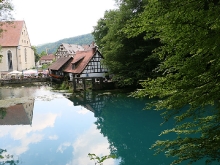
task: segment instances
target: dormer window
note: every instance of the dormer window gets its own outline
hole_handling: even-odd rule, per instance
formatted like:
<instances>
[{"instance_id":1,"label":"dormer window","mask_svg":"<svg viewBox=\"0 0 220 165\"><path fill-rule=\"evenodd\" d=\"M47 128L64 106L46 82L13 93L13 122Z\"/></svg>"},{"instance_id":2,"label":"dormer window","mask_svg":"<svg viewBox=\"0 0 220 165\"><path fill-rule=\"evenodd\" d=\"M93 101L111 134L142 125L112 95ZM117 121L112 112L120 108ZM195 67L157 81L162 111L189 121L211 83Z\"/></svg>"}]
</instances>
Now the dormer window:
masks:
<instances>
[{"instance_id":1,"label":"dormer window","mask_svg":"<svg viewBox=\"0 0 220 165\"><path fill-rule=\"evenodd\" d=\"M72 64L72 70L76 69L76 65L74 64Z\"/></svg>"}]
</instances>

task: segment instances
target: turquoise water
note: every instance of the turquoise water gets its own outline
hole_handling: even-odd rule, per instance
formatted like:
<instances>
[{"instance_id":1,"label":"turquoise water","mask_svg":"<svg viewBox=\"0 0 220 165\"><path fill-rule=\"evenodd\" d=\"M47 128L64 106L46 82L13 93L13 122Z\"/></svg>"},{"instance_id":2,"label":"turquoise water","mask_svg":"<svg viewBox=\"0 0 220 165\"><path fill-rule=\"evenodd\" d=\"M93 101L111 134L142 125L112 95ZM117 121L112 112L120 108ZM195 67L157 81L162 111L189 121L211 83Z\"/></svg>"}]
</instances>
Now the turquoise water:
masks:
<instances>
[{"instance_id":1,"label":"turquoise water","mask_svg":"<svg viewBox=\"0 0 220 165\"><path fill-rule=\"evenodd\" d=\"M66 94L52 91L50 87L46 86L36 86L34 87L26 87L0 88L0 100L11 98L22 97L26 96L34 98L34 104L27 103L22 106L27 108L20 113L21 117L13 115L14 109L9 109L3 119L0 119L1 124L0 127L0 148L4 157L0 162L3 164L7 162L11 162L20 165L95 165L94 161L89 159L88 153L93 153L100 157L112 153L118 156L118 159L109 159L104 162L104 165L169 165L173 159L167 158L162 154L154 156L154 151L149 149L154 142L158 139L166 139L174 138L170 135L161 137L158 136L162 130L169 128L173 126L173 121L169 122L161 126L160 123L163 121L158 111L149 111L143 110L145 103L149 100L142 100L129 97L124 93L118 92L95 92L91 92L83 93L68 97ZM10 120L4 121L4 118L11 118L18 123L9 122ZM194 163L198 165L205 163ZM7 158L5 155L9 155Z\"/></svg>"}]
</instances>

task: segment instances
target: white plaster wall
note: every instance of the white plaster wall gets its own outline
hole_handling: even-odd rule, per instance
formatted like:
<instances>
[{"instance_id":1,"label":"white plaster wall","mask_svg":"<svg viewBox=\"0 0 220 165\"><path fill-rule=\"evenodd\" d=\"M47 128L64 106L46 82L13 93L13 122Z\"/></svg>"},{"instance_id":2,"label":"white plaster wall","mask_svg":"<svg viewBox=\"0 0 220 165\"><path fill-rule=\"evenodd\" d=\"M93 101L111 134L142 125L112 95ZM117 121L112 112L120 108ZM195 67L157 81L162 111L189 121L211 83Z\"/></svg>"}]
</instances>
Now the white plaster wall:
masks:
<instances>
[{"instance_id":1,"label":"white plaster wall","mask_svg":"<svg viewBox=\"0 0 220 165\"><path fill-rule=\"evenodd\" d=\"M105 77L105 73L87 73L89 74L84 73L83 74L82 73L80 77L102 77L104 78ZM87 76L87 75L88 75L89 76Z\"/></svg>"},{"instance_id":2,"label":"white plaster wall","mask_svg":"<svg viewBox=\"0 0 220 165\"><path fill-rule=\"evenodd\" d=\"M3 55L2 62L1 60L0 67L0 71L6 71L10 70L8 68L8 57L7 52L10 50L12 54L12 58L13 70L17 70L17 65L18 67L16 52L16 47L4 47L3 49L2 47L0 54Z\"/></svg>"}]
</instances>

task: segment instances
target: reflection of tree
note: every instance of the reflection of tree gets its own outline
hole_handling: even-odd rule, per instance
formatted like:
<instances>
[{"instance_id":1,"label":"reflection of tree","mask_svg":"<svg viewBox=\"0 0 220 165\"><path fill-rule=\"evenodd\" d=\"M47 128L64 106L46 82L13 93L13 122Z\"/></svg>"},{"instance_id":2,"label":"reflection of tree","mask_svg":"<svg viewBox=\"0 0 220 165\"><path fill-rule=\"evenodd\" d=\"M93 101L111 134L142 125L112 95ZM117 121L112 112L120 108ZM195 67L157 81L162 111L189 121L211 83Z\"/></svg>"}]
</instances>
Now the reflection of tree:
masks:
<instances>
[{"instance_id":1,"label":"reflection of tree","mask_svg":"<svg viewBox=\"0 0 220 165\"><path fill-rule=\"evenodd\" d=\"M160 133L164 128L160 124L162 120L159 114L155 111L151 111L143 110L145 106L146 100L139 100L121 95L118 95L110 98L106 104L102 111L101 115L97 118L96 125L103 135L107 137L110 144L111 153L116 155L121 158L121 165L132 165L139 164L137 165L156 164L160 164L168 161L166 164L171 161L167 160L162 160L155 156L153 156L154 151L149 149L153 143L157 140ZM166 159L165 157L161 157L162 159ZM163 156L162 154L158 156Z\"/></svg>"},{"instance_id":2,"label":"reflection of tree","mask_svg":"<svg viewBox=\"0 0 220 165\"><path fill-rule=\"evenodd\" d=\"M5 117L6 113L6 108L0 108L0 119L3 119Z\"/></svg>"},{"instance_id":3,"label":"reflection of tree","mask_svg":"<svg viewBox=\"0 0 220 165\"><path fill-rule=\"evenodd\" d=\"M15 165L19 163L19 160L15 160L13 159L13 155L6 154L7 152L7 150L0 149L0 165Z\"/></svg>"}]
</instances>

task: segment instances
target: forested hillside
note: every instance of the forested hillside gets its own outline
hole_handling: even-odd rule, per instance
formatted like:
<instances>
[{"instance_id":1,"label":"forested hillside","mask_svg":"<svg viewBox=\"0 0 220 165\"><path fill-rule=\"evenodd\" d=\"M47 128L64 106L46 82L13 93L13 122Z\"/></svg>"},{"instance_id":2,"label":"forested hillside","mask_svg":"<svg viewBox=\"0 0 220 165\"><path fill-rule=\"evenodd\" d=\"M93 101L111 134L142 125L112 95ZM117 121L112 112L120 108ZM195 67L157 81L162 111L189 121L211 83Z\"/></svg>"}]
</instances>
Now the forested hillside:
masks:
<instances>
[{"instance_id":1,"label":"forested hillside","mask_svg":"<svg viewBox=\"0 0 220 165\"><path fill-rule=\"evenodd\" d=\"M46 51L47 48L48 52L49 53L55 53L60 44L65 43L72 44L83 45L87 44L91 44L94 39L92 35L92 34L88 33L90 34L86 34L74 37L67 38L51 43L44 44L36 47L37 51L38 55L39 54L43 51Z\"/></svg>"}]
</instances>

